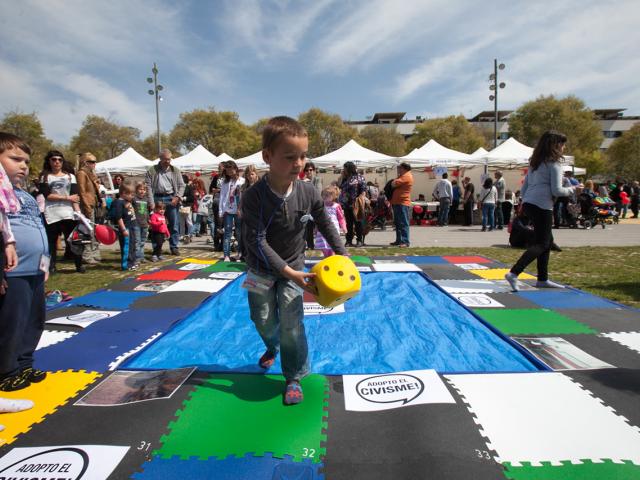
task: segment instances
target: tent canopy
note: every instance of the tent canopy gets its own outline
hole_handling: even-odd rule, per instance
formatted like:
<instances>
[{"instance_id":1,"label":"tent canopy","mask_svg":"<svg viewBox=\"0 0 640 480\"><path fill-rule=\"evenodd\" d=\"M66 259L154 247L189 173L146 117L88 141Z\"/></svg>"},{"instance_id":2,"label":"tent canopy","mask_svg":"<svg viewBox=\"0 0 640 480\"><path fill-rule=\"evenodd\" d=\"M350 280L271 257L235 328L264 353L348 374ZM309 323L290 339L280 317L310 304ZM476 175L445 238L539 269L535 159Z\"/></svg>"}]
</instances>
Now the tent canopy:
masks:
<instances>
[{"instance_id":1,"label":"tent canopy","mask_svg":"<svg viewBox=\"0 0 640 480\"><path fill-rule=\"evenodd\" d=\"M130 147L119 155L109 160L97 163L96 168L96 174L107 173L139 174L145 172L152 163L152 162L146 159L131 147Z\"/></svg>"},{"instance_id":2,"label":"tent canopy","mask_svg":"<svg viewBox=\"0 0 640 480\"><path fill-rule=\"evenodd\" d=\"M519 142L511 136L510 138L480 158L488 167L504 167L509 168L527 166L531 157L534 149ZM565 164L572 165L574 160L573 156L565 155Z\"/></svg>"},{"instance_id":3,"label":"tent canopy","mask_svg":"<svg viewBox=\"0 0 640 480\"><path fill-rule=\"evenodd\" d=\"M218 164L220 161L217 157L201 145L199 145L188 153L172 160L171 164L179 168L183 171L187 171L191 172L196 171L212 171L217 170Z\"/></svg>"},{"instance_id":4,"label":"tent canopy","mask_svg":"<svg viewBox=\"0 0 640 480\"><path fill-rule=\"evenodd\" d=\"M338 149L325 155L313 159L314 164L318 167L327 168L342 168L347 161L351 161L358 167L380 167L391 166L396 164L394 157L379 153L362 146L352 139Z\"/></svg>"},{"instance_id":5,"label":"tent canopy","mask_svg":"<svg viewBox=\"0 0 640 480\"><path fill-rule=\"evenodd\" d=\"M224 151L222 154L217 157L219 162L223 162L228 161L230 160L235 161L235 159L226 153Z\"/></svg>"},{"instance_id":6,"label":"tent canopy","mask_svg":"<svg viewBox=\"0 0 640 480\"><path fill-rule=\"evenodd\" d=\"M443 146L431 138L426 144L398 160L406 162L415 167L428 166L456 166L468 164L472 162L472 156Z\"/></svg>"},{"instance_id":7,"label":"tent canopy","mask_svg":"<svg viewBox=\"0 0 640 480\"><path fill-rule=\"evenodd\" d=\"M253 165L259 170L269 170L269 165L264 162L262 155L262 150L259 151L251 155L235 160L235 161L239 168L244 168L249 165Z\"/></svg>"}]
</instances>

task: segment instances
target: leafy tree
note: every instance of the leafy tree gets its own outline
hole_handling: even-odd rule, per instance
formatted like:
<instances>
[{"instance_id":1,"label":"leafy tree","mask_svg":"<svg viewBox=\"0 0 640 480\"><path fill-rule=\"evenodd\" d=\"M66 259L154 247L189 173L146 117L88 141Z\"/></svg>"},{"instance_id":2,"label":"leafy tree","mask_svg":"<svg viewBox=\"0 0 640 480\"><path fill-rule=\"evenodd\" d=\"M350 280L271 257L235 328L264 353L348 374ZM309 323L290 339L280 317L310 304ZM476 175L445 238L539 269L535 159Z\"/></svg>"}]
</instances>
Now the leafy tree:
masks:
<instances>
[{"instance_id":1,"label":"leafy tree","mask_svg":"<svg viewBox=\"0 0 640 480\"><path fill-rule=\"evenodd\" d=\"M406 143L403 135L397 132L392 128L381 126L369 125L359 132L361 137L363 146L372 150L392 156L404 156L406 148Z\"/></svg>"},{"instance_id":2,"label":"leafy tree","mask_svg":"<svg viewBox=\"0 0 640 480\"><path fill-rule=\"evenodd\" d=\"M640 123L637 123L613 142L607 151L610 173L617 177L620 177L627 180L636 180L640 179Z\"/></svg>"},{"instance_id":3,"label":"leafy tree","mask_svg":"<svg viewBox=\"0 0 640 480\"><path fill-rule=\"evenodd\" d=\"M97 157L99 161L110 159L120 154L130 147L134 147L139 144L140 130L136 128L127 126L122 126L102 117L94 115L88 115L84 121L79 131L71 140L69 147L69 151L75 154L85 152L91 152Z\"/></svg>"},{"instance_id":4,"label":"leafy tree","mask_svg":"<svg viewBox=\"0 0 640 480\"><path fill-rule=\"evenodd\" d=\"M588 167L588 174L596 174L604 168L604 164L598 154L600 146L603 140L603 135L593 113L581 99L571 95L561 99L557 99L552 95L540 97L523 105L509 117L509 133L519 141L533 147L545 131L553 129L564 133L568 138L566 154L575 156L575 166Z\"/></svg>"},{"instance_id":5,"label":"leafy tree","mask_svg":"<svg viewBox=\"0 0 640 480\"><path fill-rule=\"evenodd\" d=\"M25 140L32 150L31 161L30 176L35 177L41 171L44 159L47 151L53 148L53 142L45 136L43 128L35 112L28 114L21 113L16 111L12 111L5 114L0 124L0 131L3 131L14 134Z\"/></svg>"},{"instance_id":6,"label":"leafy tree","mask_svg":"<svg viewBox=\"0 0 640 480\"><path fill-rule=\"evenodd\" d=\"M157 136L155 133L146 137L142 140L133 148L145 158L152 160L158 158ZM173 151L175 156L177 148L171 141L168 134L161 133L161 148L168 148Z\"/></svg>"},{"instance_id":7,"label":"leafy tree","mask_svg":"<svg viewBox=\"0 0 640 480\"><path fill-rule=\"evenodd\" d=\"M426 120L416 127L415 134L409 139L407 151L415 148L419 148L432 139L444 146L451 149L466 153L471 153L486 144L484 137L477 128L470 124L463 115L460 115Z\"/></svg>"},{"instance_id":8,"label":"leafy tree","mask_svg":"<svg viewBox=\"0 0 640 480\"><path fill-rule=\"evenodd\" d=\"M180 114L180 119L171 132L170 139L176 146L190 151L199 144L206 148L214 154L219 155L224 152L235 158L243 157L256 152L260 147L260 140L258 134L252 129L239 120L237 112L225 111L219 112L211 107L207 110L198 109Z\"/></svg>"},{"instance_id":9,"label":"leafy tree","mask_svg":"<svg viewBox=\"0 0 640 480\"><path fill-rule=\"evenodd\" d=\"M302 125L306 128L309 136L309 146L308 157L313 158L324 155L341 147L351 139L358 141L358 134L355 129L345 124L341 118L337 115L328 113L317 108L313 108L299 115L298 119Z\"/></svg>"}]
</instances>

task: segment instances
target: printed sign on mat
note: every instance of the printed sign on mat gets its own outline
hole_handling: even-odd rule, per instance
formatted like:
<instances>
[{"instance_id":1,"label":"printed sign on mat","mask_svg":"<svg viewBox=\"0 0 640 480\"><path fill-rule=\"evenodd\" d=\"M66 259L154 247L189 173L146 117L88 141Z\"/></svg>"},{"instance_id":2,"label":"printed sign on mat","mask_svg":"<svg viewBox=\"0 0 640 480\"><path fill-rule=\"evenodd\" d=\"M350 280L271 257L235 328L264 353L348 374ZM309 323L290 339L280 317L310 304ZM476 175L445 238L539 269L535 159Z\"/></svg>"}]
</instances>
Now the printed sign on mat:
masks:
<instances>
[{"instance_id":1,"label":"printed sign on mat","mask_svg":"<svg viewBox=\"0 0 640 480\"><path fill-rule=\"evenodd\" d=\"M55 318L48 321L46 323L78 326L84 328L97 321L113 317L121 313L120 311L92 310L89 309L77 314Z\"/></svg>"},{"instance_id":2,"label":"printed sign on mat","mask_svg":"<svg viewBox=\"0 0 640 480\"><path fill-rule=\"evenodd\" d=\"M343 375L345 402L345 409L349 411L377 411L398 408L420 404L437 403L456 403L435 370L420 370L385 374L359 375Z\"/></svg>"},{"instance_id":3,"label":"printed sign on mat","mask_svg":"<svg viewBox=\"0 0 640 480\"><path fill-rule=\"evenodd\" d=\"M474 294L452 294L459 302L468 307L473 308L504 308L504 305L489 296L485 294L479 293Z\"/></svg>"},{"instance_id":4,"label":"printed sign on mat","mask_svg":"<svg viewBox=\"0 0 640 480\"><path fill-rule=\"evenodd\" d=\"M63 479L87 479L100 480L107 479L131 447L125 446L83 445L73 445L71 446L61 446L18 448L13 449L0 459L0 478L33 478L49 480Z\"/></svg>"}]
</instances>

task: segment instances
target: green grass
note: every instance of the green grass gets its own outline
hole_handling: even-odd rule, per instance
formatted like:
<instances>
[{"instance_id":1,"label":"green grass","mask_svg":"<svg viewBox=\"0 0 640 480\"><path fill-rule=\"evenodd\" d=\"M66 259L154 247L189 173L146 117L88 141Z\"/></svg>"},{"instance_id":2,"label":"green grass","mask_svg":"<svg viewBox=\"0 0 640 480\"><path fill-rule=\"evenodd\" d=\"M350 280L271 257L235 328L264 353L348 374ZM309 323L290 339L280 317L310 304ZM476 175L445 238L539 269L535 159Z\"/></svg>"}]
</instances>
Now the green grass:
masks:
<instances>
[{"instance_id":1,"label":"green grass","mask_svg":"<svg viewBox=\"0 0 640 480\"><path fill-rule=\"evenodd\" d=\"M562 252L552 252L549 269L551 278L555 280L592 293L640 309L640 249L636 247L579 247L577 248L564 248ZM58 289L66 291L74 297L82 295L138 274L176 261L179 257L167 257L166 261L153 264L146 264L137 272L123 272L119 270L119 254L114 251L102 251L103 262L95 266L88 266L86 274L76 274L72 263L59 263L59 272L52 276L47 285L48 290ZM400 250L396 248L378 248L354 249L353 254L371 256L396 255L482 255L509 265L513 264L521 255L522 250L495 247L485 248L439 248L412 248ZM202 257L212 255L210 250L191 250L187 255ZM535 274L535 263L530 265L528 271Z\"/></svg>"}]
</instances>

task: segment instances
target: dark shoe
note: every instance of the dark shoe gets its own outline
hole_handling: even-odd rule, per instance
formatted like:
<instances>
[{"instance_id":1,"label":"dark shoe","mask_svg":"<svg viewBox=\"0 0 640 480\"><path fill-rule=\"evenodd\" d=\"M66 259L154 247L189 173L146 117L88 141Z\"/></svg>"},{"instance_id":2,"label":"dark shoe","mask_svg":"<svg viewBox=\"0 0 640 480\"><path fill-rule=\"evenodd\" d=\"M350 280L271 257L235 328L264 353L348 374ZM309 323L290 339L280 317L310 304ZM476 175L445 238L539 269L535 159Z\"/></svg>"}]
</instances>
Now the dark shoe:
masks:
<instances>
[{"instance_id":1,"label":"dark shoe","mask_svg":"<svg viewBox=\"0 0 640 480\"><path fill-rule=\"evenodd\" d=\"M20 376L32 383L38 383L42 381L47 377L47 373L43 371L30 367L21 371Z\"/></svg>"},{"instance_id":2,"label":"dark shoe","mask_svg":"<svg viewBox=\"0 0 640 480\"><path fill-rule=\"evenodd\" d=\"M345 242L345 247L352 247L355 245L351 242Z\"/></svg>"},{"instance_id":3,"label":"dark shoe","mask_svg":"<svg viewBox=\"0 0 640 480\"><path fill-rule=\"evenodd\" d=\"M355 247L357 248L365 246L363 245L365 244L361 241L357 241L359 242L356 242Z\"/></svg>"},{"instance_id":4,"label":"dark shoe","mask_svg":"<svg viewBox=\"0 0 640 480\"><path fill-rule=\"evenodd\" d=\"M78 267L76 267L76 272L79 273L86 273L86 268L82 265Z\"/></svg>"},{"instance_id":5,"label":"dark shoe","mask_svg":"<svg viewBox=\"0 0 640 480\"><path fill-rule=\"evenodd\" d=\"M24 378L21 374L3 378L0 382L0 391L8 392L20 390L28 387L31 383L28 379Z\"/></svg>"},{"instance_id":6,"label":"dark shoe","mask_svg":"<svg viewBox=\"0 0 640 480\"><path fill-rule=\"evenodd\" d=\"M178 248L172 248L171 250L170 248L171 255L177 256L180 255L180 252Z\"/></svg>"},{"instance_id":7,"label":"dark shoe","mask_svg":"<svg viewBox=\"0 0 640 480\"><path fill-rule=\"evenodd\" d=\"M553 242L550 247L550 249L551 251L562 252L562 249L554 242Z\"/></svg>"},{"instance_id":8,"label":"dark shoe","mask_svg":"<svg viewBox=\"0 0 640 480\"><path fill-rule=\"evenodd\" d=\"M269 351L267 351L260 357L259 362L259 366L265 370L269 368L274 364L276 356L275 354Z\"/></svg>"},{"instance_id":9,"label":"dark shoe","mask_svg":"<svg viewBox=\"0 0 640 480\"><path fill-rule=\"evenodd\" d=\"M393 246L399 246L400 244L400 242L392 242L388 245Z\"/></svg>"},{"instance_id":10,"label":"dark shoe","mask_svg":"<svg viewBox=\"0 0 640 480\"><path fill-rule=\"evenodd\" d=\"M484 232L486 231L486 227L482 227L481 231Z\"/></svg>"},{"instance_id":11,"label":"dark shoe","mask_svg":"<svg viewBox=\"0 0 640 480\"><path fill-rule=\"evenodd\" d=\"M57 270L55 266L50 266L49 270L49 274L51 275L57 272Z\"/></svg>"},{"instance_id":12,"label":"dark shoe","mask_svg":"<svg viewBox=\"0 0 640 480\"><path fill-rule=\"evenodd\" d=\"M283 401L285 405L293 405L301 403L303 400L303 392L300 383L296 381L291 381L287 383L286 388L284 393L284 397Z\"/></svg>"}]
</instances>

